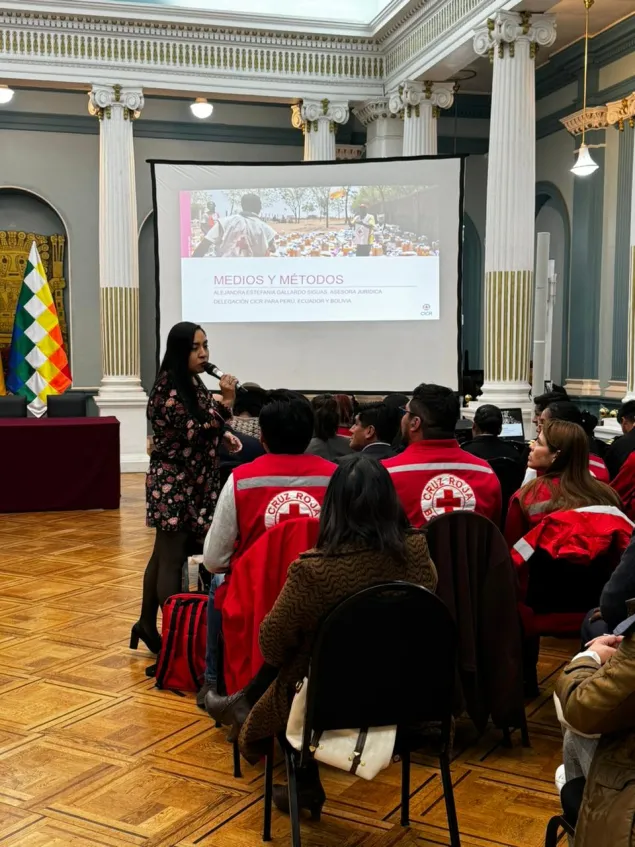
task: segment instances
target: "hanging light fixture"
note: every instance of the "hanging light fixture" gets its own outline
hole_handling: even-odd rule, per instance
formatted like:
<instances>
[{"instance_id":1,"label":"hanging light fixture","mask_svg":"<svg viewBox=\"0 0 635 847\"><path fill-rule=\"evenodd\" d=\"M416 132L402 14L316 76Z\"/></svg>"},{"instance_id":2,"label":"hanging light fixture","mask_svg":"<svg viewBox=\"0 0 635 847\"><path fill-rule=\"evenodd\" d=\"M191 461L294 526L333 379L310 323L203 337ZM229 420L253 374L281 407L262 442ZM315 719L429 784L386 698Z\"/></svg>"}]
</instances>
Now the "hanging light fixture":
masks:
<instances>
[{"instance_id":1,"label":"hanging light fixture","mask_svg":"<svg viewBox=\"0 0 635 847\"><path fill-rule=\"evenodd\" d=\"M588 56L589 30L589 11L595 0L583 0L585 7L585 32L584 55L583 110L582 137L580 146L577 152L577 159L571 171L574 175L583 177L591 174L597 170L599 166L593 160L588 146L585 142L586 122L587 92Z\"/></svg>"},{"instance_id":2,"label":"hanging light fixture","mask_svg":"<svg viewBox=\"0 0 635 847\"><path fill-rule=\"evenodd\" d=\"M215 107L204 98L198 98L189 106L194 116L200 119L205 119L211 117Z\"/></svg>"},{"instance_id":3,"label":"hanging light fixture","mask_svg":"<svg viewBox=\"0 0 635 847\"><path fill-rule=\"evenodd\" d=\"M11 101L14 95L14 91L9 87L5 85L0 85L0 105L5 105Z\"/></svg>"}]
</instances>

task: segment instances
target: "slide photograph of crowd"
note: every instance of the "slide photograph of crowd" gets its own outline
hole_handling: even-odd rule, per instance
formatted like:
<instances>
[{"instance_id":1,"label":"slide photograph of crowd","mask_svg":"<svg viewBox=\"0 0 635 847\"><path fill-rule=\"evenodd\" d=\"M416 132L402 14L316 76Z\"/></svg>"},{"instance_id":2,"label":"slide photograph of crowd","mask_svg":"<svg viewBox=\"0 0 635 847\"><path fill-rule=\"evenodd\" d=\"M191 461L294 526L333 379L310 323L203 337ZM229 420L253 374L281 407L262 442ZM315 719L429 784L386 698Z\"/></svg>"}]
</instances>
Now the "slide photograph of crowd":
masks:
<instances>
[{"instance_id":1,"label":"slide photograph of crowd","mask_svg":"<svg viewBox=\"0 0 635 847\"><path fill-rule=\"evenodd\" d=\"M434 256L439 254L438 222L434 198L437 186L368 185L364 186L302 186L278 188L203 190L181 193L182 224L189 226L187 257L329 257Z\"/></svg>"}]
</instances>

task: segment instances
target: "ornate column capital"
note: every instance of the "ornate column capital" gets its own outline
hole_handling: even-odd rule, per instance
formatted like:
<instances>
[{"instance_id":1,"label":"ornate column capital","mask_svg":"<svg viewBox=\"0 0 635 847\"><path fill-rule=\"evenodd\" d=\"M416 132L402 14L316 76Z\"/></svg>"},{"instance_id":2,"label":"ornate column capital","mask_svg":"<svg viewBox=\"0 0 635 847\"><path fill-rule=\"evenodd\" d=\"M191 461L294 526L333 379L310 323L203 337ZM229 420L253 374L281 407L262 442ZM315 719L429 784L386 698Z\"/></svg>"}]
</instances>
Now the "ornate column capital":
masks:
<instances>
[{"instance_id":1,"label":"ornate column capital","mask_svg":"<svg viewBox=\"0 0 635 847\"><path fill-rule=\"evenodd\" d=\"M389 98L385 97L380 99L368 100L353 109L353 113L362 123L366 127L377 120L384 119L396 119L399 115L391 110Z\"/></svg>"},{"instance_id":2,"label":"ornate column capital","mask_svg":"<svg viewBox=\"0 0 635 847\"><path fill-rule=\"evenodd\" d=\"M569 133L575 136L582 134L583 131L603 129L608 126L606 105L596 107L587 107L586 110L580 110L560 120Z\"/></svg>"},{"instance_id":3,"label":"ornate column capital","mask_svg":"<svg viewBox=\"0 0 635 847\"><path fill-rule=\"evenodd\" d=\"M421 105L427 103L433 107L433 115L437 118L439 109L447 109L451 107L454 101L455 85L450 82L439 82L406 80L389 96L389 108L394 115L419 116Z\"/></svg>"},{"instance_id":4,"label":"ornate column capital","mask_svg":"<svg viewBox=\"0 0 635 847\"><path fill-rule=\"evenodd\" d=\"M118 84L110 85L97 84L93 86L89 94L89 101L88 110L90 114L97 117L101 120L110 119L114 111L121 110L123 120L134 120L138 118L144 105L143 90L139 87L122 86Z\"/></svg>"},{"instance_id":5,"label":"ornate column capital","mask_svg":"<svg viewBox=\"0 0 635 847\"><path fill-rule=\"evenodd\" d=\"M606 107L606 120L608 125L613 125L623 132L625 120L627 121L632 129L635 125L635 92L630 95L621 99L621 100L609 102Z\"/></svg>"},{"instance_id":6,"label":"ornate column capital","mask_svg":"<svg viewBox=\"0 0 635 847\"><path fill-rule=\"evenodd\" d=\"M335 131L335 124L345 124L349 117L349 105L347 101L333 101L326 98L320 100L312 99L305 99L299 104L292 105L292 127L300 129L305 133L318 130L320 124L328 124L331 132Z\"/></svg>"},{"instance_id":7,"label":"ornate column capital","mask_svg":"<svg viewBox=\"0 0 635 847\"><path fill-rule=\"evenodd\" d=\"M509 57L515 57L515 45L520 42L529 43L531 58L534 58L539 47L549 47L554 43L556 35L556 19L554 15L546 14L534 14L530 12L517 12L499 11L493 18L489 18L482 26L476 29L473 43L475 52L480 55L489 55L491 62L497 50L499 58L504 58L506 46Z\"/></svg>"}]
</instances>

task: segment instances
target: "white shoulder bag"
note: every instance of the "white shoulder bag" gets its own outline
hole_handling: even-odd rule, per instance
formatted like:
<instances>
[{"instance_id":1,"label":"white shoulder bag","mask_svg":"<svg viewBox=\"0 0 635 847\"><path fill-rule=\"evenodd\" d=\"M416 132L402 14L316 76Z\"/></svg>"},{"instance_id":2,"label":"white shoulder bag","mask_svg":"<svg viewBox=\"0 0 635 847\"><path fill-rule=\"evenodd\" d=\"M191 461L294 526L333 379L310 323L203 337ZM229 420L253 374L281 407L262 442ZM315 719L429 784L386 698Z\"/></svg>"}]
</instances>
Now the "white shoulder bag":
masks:
<instances>
[{"instance_id":1,"label":"white shoulder bag","mask_svg":"<svg viewBox=\"0 0 635 847\"><path fill-rule=\"evenodd\" d=\"M384 727L371 727L366 730L358 729L328 730L312 738L310 749L315 760L343 770L371 781L380 771L388 767L393 757L397 727L393 725ZM287 741L298 751L302 750L308 684L307 678L298 684L292 703L286 731Z\"/></svg>"}]
</instances>

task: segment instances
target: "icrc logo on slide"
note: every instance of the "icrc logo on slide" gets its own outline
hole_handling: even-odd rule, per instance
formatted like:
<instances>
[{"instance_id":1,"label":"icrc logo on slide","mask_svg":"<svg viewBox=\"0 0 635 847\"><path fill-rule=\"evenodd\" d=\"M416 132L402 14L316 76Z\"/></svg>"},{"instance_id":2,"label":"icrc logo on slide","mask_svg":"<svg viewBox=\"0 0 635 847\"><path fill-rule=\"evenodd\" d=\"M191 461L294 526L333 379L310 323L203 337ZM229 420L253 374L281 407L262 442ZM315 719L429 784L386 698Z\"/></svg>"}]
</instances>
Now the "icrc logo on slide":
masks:
<instances>
[{"instance_id":1,"label":"icrc logo on slide","mask_svg":"<svg viewBox=\"0 0 635 847\"><path fill-rule=\"evenodd\" d=\"M265 525L268 529L285 520L302 517L320 517L320 503L308 493L297 490L289 490L280 493L273 498L267 507L265 513Z\"/></svg>"},{"instance_id":2,"label":"icrc logo on slide","mask_svg":"<svg viewBox=\"0 0 635 847\"><path fill-rule=\"evenodd\" d=\"M476 501L474 492L470 485L462 479L452 474L440 474L430 479L422 491L421 500L421 507L424 518L430 520L437 516L460 510L475 511Z\"/></svg>"}]
</instances>

